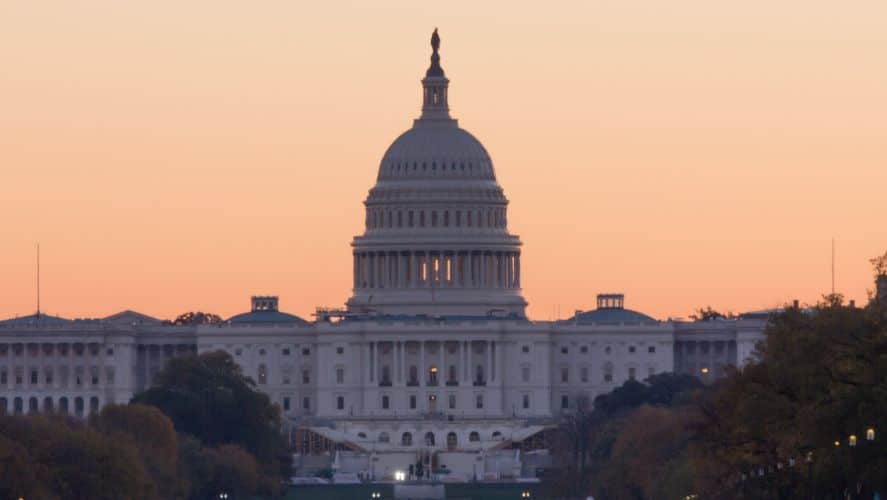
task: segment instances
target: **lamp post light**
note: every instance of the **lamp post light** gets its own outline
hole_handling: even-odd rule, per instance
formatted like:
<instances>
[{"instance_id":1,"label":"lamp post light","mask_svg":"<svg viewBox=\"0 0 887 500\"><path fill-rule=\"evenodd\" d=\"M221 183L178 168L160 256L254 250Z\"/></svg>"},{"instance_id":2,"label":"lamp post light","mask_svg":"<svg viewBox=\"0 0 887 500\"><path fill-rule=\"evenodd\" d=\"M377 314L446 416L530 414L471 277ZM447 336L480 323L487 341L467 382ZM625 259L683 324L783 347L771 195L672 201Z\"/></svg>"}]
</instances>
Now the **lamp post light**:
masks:
<instances>
[{"instance_id":1,"label":"lamp post light","mask_svg":"<svg viewBox=\"0 0 887 500\"><path fill-rule=\"evenodd\" d=\"M531 497L531 493L528 491L522 491L521 494L521 498L525 498L527 499Z\"/></svg>"},{"instance_id":2,"label":"lamp post light","mask_svg":"<svg viewBox=\"0 0 887 500\"><path fill-rule=\"evenodd\" d=\"M851 447L855 447L857 444L857 436L855 435L850 435L848 439L848 445Z\"/></svg>"},{"instance_id":3,"label":"lamp post light","mask_svg":"<svg viewBox=\"0 0 887 500\"><path fill-rule=\"evenodd\" d=\"M869 441L874 441L875 437L875 429L873 428L868 428L866 431L866 440Z\"/></svg>"}]
</instances>

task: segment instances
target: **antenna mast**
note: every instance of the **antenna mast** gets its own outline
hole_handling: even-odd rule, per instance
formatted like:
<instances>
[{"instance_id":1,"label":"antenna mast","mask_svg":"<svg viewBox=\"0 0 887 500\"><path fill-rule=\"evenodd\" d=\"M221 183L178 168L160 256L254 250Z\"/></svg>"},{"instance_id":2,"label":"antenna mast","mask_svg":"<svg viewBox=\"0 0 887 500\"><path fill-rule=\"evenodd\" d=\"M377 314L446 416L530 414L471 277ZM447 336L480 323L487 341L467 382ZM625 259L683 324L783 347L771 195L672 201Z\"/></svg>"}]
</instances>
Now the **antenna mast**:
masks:
<instances>
[{"instance_id":1,"label":"antenna mast","mask_svg":"<svg viewBox=\"0 0 887 500\"><path fill-rule=\"evenodd\" d=\"M40 312L40 246L37 242L36 253L36 281L37 303L37 315L39 318Z\"/></svg>"},{"instance_id":2,"label":"antenna mast","mask_svg":"<svg viewBox=\"0 0 887 500\"><path fill-rule=\"evenodd\" d=\"M834 295L835 293L835 240L833 236L832 240L831 251L831 294Z\"/></svg>"}]
</instances>

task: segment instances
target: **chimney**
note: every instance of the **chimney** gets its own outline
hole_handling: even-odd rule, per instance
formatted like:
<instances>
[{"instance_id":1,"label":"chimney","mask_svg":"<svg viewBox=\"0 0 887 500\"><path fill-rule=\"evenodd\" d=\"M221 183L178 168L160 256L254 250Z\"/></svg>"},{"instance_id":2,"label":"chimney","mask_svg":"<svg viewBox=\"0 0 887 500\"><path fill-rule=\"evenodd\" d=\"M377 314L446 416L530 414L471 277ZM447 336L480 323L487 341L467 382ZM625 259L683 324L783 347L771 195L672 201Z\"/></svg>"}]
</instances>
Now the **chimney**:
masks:
<instances>
[{"instance_id":1,"label":"chimney","mask_svg":"<svg viewBox=\"0 0 887 500\"><path fill-rule=\"evenodd\" d=\"M793 302L793 308L798 309L799 307L799 301L798 299L794 299Z\"/></svg>"}]
</instances>

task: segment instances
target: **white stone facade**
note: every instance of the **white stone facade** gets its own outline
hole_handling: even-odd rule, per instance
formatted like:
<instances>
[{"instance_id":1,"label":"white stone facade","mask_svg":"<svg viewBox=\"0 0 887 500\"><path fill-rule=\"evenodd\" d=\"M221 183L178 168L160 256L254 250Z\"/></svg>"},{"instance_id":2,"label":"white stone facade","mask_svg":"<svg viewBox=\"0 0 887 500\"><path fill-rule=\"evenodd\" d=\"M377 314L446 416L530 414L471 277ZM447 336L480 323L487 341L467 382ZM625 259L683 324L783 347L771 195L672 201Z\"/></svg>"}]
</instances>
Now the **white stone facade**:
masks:
<instances>
[{"instance_id":1,"label":"white stone facade","mask_svg":"<svg viewBox=\"0 0 887 500\"><path fill-rule=\"evenodd\" d=\"M449 469L477 475L490 471L485 458L508 452L502 463L513 464L520 448L566 413L631 379L642 381L651 375L679 371L710 380L721 375L726 365L742 365L762 337L765 318L693 323L657 320L625 308L622 295L601 295L596 308L559 322L528 320L521 288L521 240L507 230L507 200L495 177L492 160L479 141L459 127L449 114L448 87L435 46L431 67L423 80L423 113L410 130L397 138L381 160L377 181L366 199L366 231L354 238L353 289L345 310L319 312L313 323L279 311L276 297L254 297L250 312L236 316L221 325L170 326L130 310L101 320L69 320L41 315L0 321L0 412L19 413L53 410L84 416L110 403L123 403L147 386L166 360L177 354L221 350L230 353L250 378L278 404L292 428L302 433L293 438L304 455L316 448L306 442L322 442L328 451L352 449L348 463L372 463L370 474L384 476L423 457L431 467L447 457Z\"/></svg>"}]
</instances>

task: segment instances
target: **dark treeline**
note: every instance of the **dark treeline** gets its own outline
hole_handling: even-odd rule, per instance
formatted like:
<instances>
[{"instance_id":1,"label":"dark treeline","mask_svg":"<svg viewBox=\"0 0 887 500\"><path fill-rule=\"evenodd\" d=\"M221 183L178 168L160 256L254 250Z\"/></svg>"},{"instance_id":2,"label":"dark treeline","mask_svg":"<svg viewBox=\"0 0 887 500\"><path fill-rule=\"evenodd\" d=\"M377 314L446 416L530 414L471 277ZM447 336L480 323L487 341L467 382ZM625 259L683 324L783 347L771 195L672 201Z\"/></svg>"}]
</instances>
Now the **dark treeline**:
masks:
<instances>
[{"instance_id":1,"label":"dark treeline","mask_svg":"<svg viewBox=\"0 0 887 500\"><path fill-rule=\"evenodd\" d=\"M877 291L865 308L845 303L840 295L830 295L812 307L789 306L772 315L763 341L758 347L758 359L739 370L731 370L724 379L707 388L691 377L670 374L652 377L646 384L630 381L566 418L558 431L561 441L554 449L566 466L546 480L551 498L583 498L590 493L597 500L684 499L869 499L887 492L887 363L887 254L874 260ZM723 315L703 310L699 320L716 319Z\"/></svg>"},{"instance_id":2,"label":"dark treeline","mask_svg":"<svg viewBox=\"0 0 887 500\"><path fill-rule=\"evenodd\" d=\"M280 420L278 410L264 394L260 393L226 353L215 353L175 358L158 374L153 388L135 397L130 405L111 405L84 421L63 415L0 416L0 498L33 498L51 500L176 500L218 498L220 493L227 493L229 498L242 498L257 494L275 497L289 468L289 459L279 430Z\"/></svg>"}]
</instances>

